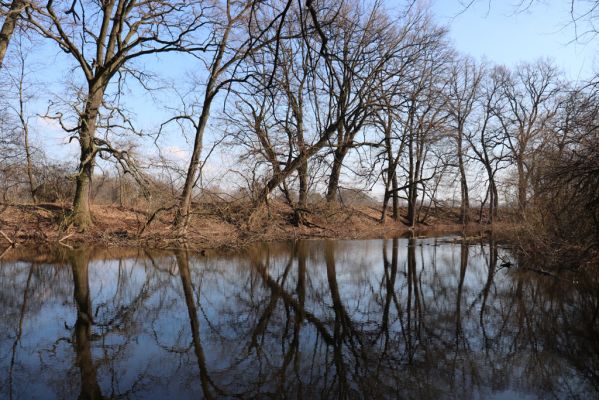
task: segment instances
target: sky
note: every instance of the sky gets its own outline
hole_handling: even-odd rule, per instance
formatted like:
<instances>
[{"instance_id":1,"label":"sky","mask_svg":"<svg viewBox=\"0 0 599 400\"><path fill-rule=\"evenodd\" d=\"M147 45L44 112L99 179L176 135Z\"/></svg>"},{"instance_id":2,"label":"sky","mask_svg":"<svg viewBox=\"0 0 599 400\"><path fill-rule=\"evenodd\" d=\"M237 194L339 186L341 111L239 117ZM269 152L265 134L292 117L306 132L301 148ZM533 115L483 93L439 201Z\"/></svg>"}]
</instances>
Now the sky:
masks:
<instances>
[{"instance_id":1,"label":"sky","mask_svg":"<svg viewBox=\"0 0 599 400\"><path fill-rule=\"evenodd\" d=\"M429 0L432 11L438 22L449 27L449 35L455 47L460 51L477 59L485 58L492 62L511 66L523 61L533 61L539 58L549 57L561 68L569 79L575 81L589 77L599 64L597 41L589 40L585 43L576 40L576 31L570 21L569 0L552 0L538 1L527 10L518 12L518 0L477 0L467 9L463 4L468 0Z\"/></svg>"}]
</instances>

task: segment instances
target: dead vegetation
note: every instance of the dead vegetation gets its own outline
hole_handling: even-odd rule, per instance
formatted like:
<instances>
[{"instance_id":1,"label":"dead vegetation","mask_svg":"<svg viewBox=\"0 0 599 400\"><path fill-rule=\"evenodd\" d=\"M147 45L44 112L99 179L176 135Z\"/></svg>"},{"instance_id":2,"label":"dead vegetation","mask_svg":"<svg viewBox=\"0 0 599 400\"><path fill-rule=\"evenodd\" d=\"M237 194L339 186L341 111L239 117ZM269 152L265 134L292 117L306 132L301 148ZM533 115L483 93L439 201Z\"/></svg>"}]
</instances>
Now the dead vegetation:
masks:
<instances>
[{"instance_id":1,"label":"dead vegetation","mask_svg":"<svg viewBox=\"0 0 599 400\"><path fill-rule=\"evenodd\" d=\"M385 223L380 223L380 210L370 205L343 205L323 202L312 205L304 214L304 222L298 226L294 225L294 210L281 200L275 199L266 204L254 208L250 201L206 202L194 204L189 227L184 238L173 228L174 208L167 207L151 212L139 208L114 205L94 205L92 209L93 228L84 232L78 231L64 223L70 211L69 207L54 203L26 204L5 204L0 215L0 224L6 244L49 244L71 246L82 243L115 246L141 246L159 248L177 247L184 244L193 248L239 247L252 242L305 238L339 238L348 239L393 237L407 234L428 235L491 230L489 225L471 224L465 227L459 224L459 210L434 210L426 223L411 229L402 223L387 219ZM494 226L494 229L505 229L511 226L506 224ZM404 215L408 211L402 209L400 214Z\"/></svg>"}]
</instances>

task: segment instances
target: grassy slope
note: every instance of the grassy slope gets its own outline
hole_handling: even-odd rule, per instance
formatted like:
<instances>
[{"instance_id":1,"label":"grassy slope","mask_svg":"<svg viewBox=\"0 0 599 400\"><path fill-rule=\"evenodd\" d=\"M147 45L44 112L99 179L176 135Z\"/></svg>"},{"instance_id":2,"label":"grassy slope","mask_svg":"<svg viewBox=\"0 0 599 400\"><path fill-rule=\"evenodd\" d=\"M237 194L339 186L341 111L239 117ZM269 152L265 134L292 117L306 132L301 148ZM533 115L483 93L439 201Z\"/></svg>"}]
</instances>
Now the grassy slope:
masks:
<instances>
[{"instance_id":1,"label":"grassy slope","mask_svg":"<svg viewBox=\"0 0 599 400\"><path fill-rule=\"evenodd\" d=\"M402 222L395 222L389 216L384 224L379 222L380 210L367 206L316 205L306 216L306 224L296 227L291 223L293 214L291 209L283 203L275 202L268 207L253 210L249 204L215 203L196 206L186 238L178 237L171 227L173 212L163 211L155 215L151 223L147 224L154 212L106 205L94 205L93 210L94 226L87 232L81 233L72 228L65 228L64 223L68 208L56 204L18 205L5 206L0 215L0 230L16 243L58 243L72 245L79 243L91 243L118 246L147 246L161 248L174 247L185 243L192 247L202 248L235 247L252 242L300 238L379 238L405 235L411 232ZM434 235L464 232L463 227L458 223L457 214L454 210L438 210L427 219L426 224L419 225L413 232L418 235ZM466 228L466 234L477 234L490 229L488 225L472 224ZM493 227L503 231L514 228L504 223ZM4 238L0 237L0 242L5 242Z\"/></svg>"}]
</instances>

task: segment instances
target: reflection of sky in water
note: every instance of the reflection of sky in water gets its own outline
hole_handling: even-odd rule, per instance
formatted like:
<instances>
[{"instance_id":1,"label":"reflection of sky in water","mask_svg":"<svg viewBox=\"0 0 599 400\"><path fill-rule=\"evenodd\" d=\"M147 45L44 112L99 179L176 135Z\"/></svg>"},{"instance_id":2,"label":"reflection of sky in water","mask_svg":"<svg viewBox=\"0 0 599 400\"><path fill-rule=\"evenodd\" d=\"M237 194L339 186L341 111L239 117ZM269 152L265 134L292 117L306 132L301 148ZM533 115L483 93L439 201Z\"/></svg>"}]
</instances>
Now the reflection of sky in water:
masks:
<instances>
[{"instance_id":1,"label":"reflection of sky in water","mask_svg":"<svg viewBox=\"0 0 599 400\"><path fill-rule=\"evenodd\" d=\"M147 257L89 261L88 280L93 322L88 338L93 362L91 366L103 395L142 398L197 398L202 396L202 368L206 368L208 386L214 397L264 397L301 392L304 397L330 397L341 392L349 397L464 398L490 398L503 399L588 394L594 383L585 380L568 354L558 354L550 330L579 312L577 303L559 308L554 303L564 301L534 276L523 277L514 271L497 267L498 273L490 275L490 248L488 243L465 246L450 239L418 239L410 253L408 239L396 240L397 255L393 256L394 241L306 241L296 245L288 243L258 245L244 253L189 257L189 274L199 329L199 347L194 345L189 316L178 259L164 253ZM60 265L1 262L0 267L0 307L3 317L0 326L0 398L9 398L11 387L14 398L74 398L82 388L74 332L78 315L73 292L73 270L67 259ZM30 270L21 335L11 362ZM300 258L305 261L304 284L300 278ZM416 268L411 272L409 258L414 256ZM340 303L334 298L333 286L337 285ZM550 315L561 309L569 315ZM585 298L582 294L572 294L571 298ZM503 260L508 252L498 249ZM587 361L597 362L591 352ZM392 275L396 281L389 291Z\"/></svg>"}]
</instances>

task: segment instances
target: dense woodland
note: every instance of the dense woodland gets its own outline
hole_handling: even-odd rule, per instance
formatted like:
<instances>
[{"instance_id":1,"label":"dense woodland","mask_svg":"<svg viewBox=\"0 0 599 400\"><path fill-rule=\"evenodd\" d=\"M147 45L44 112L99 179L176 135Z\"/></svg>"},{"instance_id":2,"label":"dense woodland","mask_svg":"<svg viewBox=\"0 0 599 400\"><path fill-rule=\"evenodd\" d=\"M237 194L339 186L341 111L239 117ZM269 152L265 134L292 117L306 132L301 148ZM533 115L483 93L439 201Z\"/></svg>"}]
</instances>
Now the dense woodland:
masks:
<instances>
[{"instance_id":1,"label":"dense woodland","mask_svg":"<svg viewBox=\"0 0 599 400\"><path fill-rule=\"evenodd\" d=\"M173 230L184 236L196 206L203 201L243 202L256 210L274 201L286 203L294 213L293 223L301 225L315 203L344 204L350 198L366 199L379 208L381 222L391 219L412 227L426 221L432 209L458 207L460 224L492 224L507 213L535 228L535 234L546 244L564 243L594 252L599 242L599 87L595 78L571 83L550 59L526 60L513 68L476 60L454 50L446 32L418 2L392 8L380 1L352 0L329 2L318 0L178 0L174 1L94 0L34 1L16 0L1 3L0 66L0 189L3 204L65 202L72 204L68 222L83 231L93 224L91 204L103 202L172 213ZM27 105L34 93L29 55L41 46L51 47L73 76L59 98L49 99L43 118L56 122L80 149L79 160L56 163L45 151L43 141L31 142L30 121L35 116ZM170 57L187 60L191 73L180 77L181 81L193 80L194 87L168 108L170 115L151 132L138 130L135 114L122 105L129 86L135 86L157 99L163 89L143 67L147 59L168 65ZM163 157L145 157L147 147L177 130L186 136L189 156L183 165ZM203 170L214 150L230 152L238 169L222 172L238 184L228 187L204 184Z\"/></svg>"}]
</instances>

